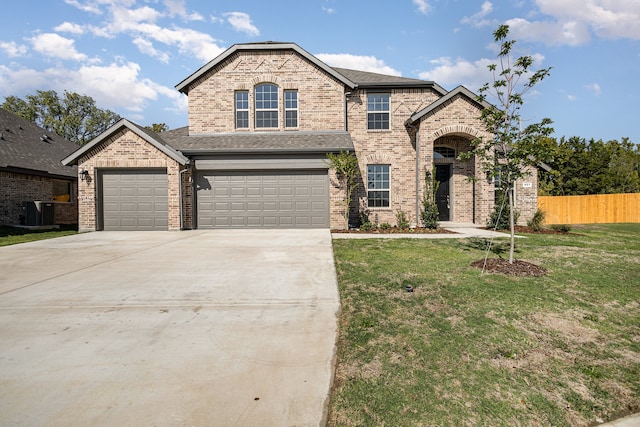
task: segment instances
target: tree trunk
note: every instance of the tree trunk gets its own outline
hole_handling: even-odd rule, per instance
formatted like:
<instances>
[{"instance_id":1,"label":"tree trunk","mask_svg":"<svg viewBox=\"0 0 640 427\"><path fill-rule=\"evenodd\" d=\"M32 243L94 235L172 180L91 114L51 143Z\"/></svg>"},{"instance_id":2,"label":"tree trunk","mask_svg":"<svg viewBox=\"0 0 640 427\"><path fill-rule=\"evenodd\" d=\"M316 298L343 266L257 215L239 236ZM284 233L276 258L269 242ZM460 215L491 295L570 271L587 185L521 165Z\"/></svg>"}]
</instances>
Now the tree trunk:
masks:
<instances>
[{"instance_id":1,"label":"tree trunk","mask_svg":"<svg viewBox=\"0 0 640 427\"><path fill-rule=\"evenodd\" d=\"M513 189L510 185L508 189L509 202L510 214L509 212L510 219L509 217L510 225L510 242L509 259L509 263L513 264L514 260L515 240L515 231L514 212L515 214L513 195Z\"/></svg>"}]
</instances>

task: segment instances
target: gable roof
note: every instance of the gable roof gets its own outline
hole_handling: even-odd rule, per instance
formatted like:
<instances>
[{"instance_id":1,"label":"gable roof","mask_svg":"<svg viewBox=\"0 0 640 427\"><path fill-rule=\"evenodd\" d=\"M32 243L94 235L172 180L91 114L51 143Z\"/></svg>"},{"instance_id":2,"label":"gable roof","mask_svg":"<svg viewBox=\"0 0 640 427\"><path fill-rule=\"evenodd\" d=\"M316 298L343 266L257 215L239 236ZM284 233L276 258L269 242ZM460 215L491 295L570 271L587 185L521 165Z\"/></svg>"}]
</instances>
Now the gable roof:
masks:
<instances>
[{"instance_id":1,"label":"gable roof","mask_svg":"<svg viewBox=\"0 0 640 427\"><path fill-rule=\"evenodd\" d=\"M182 165L187 164L189 160L183 155L167 144L160 135L125 119L121 119L101 134L62 160L64 165L76 164L79 158L86 153L124 128L126 128L133 132L153 146L177 162Z\"/></svg>"},{"instance_id":2,"label":"gable roof","mask_svg":"<svg viewBox=\"0 0 640 427\"><path fill-rule=\"evenodd\" d=\"M191 84L219 64L235 53L241 51L289 50L297 52L301 56L345 85L353 89L356 87L355 83L297 45L298 44L287 42L278 42L266 41L268 42L257 43L235 44L226 50L175 86L177 90L187 95Z\"/></svg>"},{"instance_id":3,"label":"gable roof","mask_svg":"<svg viewBox=\"0 0 640 427\"><path fill-rule=\"evenodd\" d=\"M189 135L188 126L161 133L163 137L172 147L187 155L200 154L240 153L283 152L291 153L296 152L323 152L354 151L353 143L350 134L345 131L333 131L259 132L224 133L200 135Z\"/></svg>"},{"instance_id":4,"label":"gable roof","mask_svg":"<svg viewBox=\"0 0 640 427\"><path fill-rule=\"evenodd\" d=\"M4 109L0 108L0 170L12 171L27 174L65 178L77 178L77 168L65 166L60 162L62 158L78 148L76 144L49 131Z\"/></svg>"},{"instance_id":5,"label":"gable roof","mask_svg":"<svg viewBox=\"0 0 640 427\"><path fill-rule=\"evenodd\" d=\"M432 81L394 76L345 68L333 67L333 69L355 83L360 88L391 88L395 87L428 88L432 88L443 96L448 92L436 83Z\"/></svg>"},{"instance_id":6,"label":"gable roof","mask_svg":"<svg viewBox=\"0 0 640 427\"><path fill-rule=\"evenodd\" d=\"M489 108L493 106L485 101L479 102L476 95L465 87L460 85L423 109L413 114L406 122L414 123L437 108L459 95L463 96L479 107L480 109Z\"/></svg>"}]
</instances>

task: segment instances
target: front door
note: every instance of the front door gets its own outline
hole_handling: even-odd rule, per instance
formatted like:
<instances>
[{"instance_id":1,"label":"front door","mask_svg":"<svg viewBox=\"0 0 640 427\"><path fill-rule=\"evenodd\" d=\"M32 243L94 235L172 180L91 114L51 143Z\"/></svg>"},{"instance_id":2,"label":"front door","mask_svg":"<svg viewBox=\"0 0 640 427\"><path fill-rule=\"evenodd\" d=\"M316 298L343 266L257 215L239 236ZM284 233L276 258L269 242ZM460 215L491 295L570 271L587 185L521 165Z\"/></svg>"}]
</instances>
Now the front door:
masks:
<instances>
[{"instance_id":1,"label":"front door","mask_svg":"<svg viewBox=\"0 0 640 427\"><path fill-rule=\"evenodd\" d=\"M450 191L450 182L452 175L452 164L437 164L435 174L436 181L439 183L436 195L436 202L438 209L439 215L438 219L441 221L450 221L451 206Z\"/></svg>"}]
</instances>

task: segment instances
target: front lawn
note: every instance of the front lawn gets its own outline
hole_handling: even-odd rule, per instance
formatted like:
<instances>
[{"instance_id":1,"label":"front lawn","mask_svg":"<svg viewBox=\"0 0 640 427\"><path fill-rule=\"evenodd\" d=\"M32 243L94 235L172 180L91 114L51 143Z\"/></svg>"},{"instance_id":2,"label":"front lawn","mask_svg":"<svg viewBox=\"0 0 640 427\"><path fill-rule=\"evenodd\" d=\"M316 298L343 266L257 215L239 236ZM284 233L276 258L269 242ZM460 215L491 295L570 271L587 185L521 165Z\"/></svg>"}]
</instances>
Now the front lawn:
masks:
<instances>
[{"instance_id":1,"label":"front lawn","mask_svg":"<svg viewBox=\"0 0 640 427\"><path fill-rule=\"evenodd\" d=\"M549 271L544 277L514 277L485 273L469 264L484 257L485 241L477 239L448 240L378 239L333 241L342 304L335 383L330 402L329 426L513 426L518 425L589 426L640 410L640 223L574 227L570 235L530 235L516 242L516 257L544 267ZM507 240L495 240L492 256L503 251ZM406 292L406 285L413 287L414 292Z\"/></svg>"},{"instance_id":2,"label":"front lawn","mask_svg":"<svg viewBox=\"0 0 640 427\"><path fill-rule=\"evenodd\" d=\"M24 228L5 226L0 226L0 246L4 246L16 244L59 237L77 233L77 228L73 226L61 226L61 228L52 230L32 230Z\"/></svg>"}]
</instances>

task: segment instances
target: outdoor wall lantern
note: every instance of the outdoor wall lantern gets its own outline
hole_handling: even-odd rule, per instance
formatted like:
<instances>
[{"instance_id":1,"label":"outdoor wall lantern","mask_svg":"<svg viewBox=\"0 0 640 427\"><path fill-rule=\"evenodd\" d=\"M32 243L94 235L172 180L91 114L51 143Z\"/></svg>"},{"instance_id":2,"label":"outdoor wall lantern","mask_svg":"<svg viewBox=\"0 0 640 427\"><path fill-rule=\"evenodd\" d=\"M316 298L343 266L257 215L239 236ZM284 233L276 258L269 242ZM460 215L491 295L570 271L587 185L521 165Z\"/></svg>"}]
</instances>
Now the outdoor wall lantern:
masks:
<instances>
[{"instance_id":1,"label":"outdoor wall lantern","mask_svg":"<svg viewBox=\"0 0 640 427\"><path fill-rule=\"evenodd\" d=\"M87 170L82 169L81 171L80 169L80 177L81 181L85 181L88 177L89 173Z\"/></svg>"}]
</instances>

